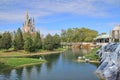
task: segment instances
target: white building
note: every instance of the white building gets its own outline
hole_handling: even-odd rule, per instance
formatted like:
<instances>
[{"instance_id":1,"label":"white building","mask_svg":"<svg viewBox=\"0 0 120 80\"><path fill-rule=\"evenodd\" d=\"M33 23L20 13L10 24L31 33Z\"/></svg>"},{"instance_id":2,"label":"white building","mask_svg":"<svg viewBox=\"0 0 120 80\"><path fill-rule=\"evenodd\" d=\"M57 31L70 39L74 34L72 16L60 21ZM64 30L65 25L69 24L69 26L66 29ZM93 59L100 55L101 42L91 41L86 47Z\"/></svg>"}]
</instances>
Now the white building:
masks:
<instances>
[{"instance_id":1,"label":"white building","mask_svg":"<svg viewBox=\"0 0 120 80\"><path fill-rule=\"evenodd\" d=\"M110 35L110 42L120 42L120 25L119 25L115 27L114 27L111 32Z\"/></svg>"}]
</instances>

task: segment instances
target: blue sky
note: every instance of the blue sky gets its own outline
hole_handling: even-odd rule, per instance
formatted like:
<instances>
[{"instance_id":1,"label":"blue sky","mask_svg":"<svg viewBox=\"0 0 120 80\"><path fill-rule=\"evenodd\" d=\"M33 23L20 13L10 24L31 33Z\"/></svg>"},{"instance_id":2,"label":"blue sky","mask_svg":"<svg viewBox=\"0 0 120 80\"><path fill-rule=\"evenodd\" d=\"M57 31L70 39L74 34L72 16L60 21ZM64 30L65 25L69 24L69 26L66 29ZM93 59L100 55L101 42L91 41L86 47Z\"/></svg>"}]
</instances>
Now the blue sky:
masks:
<instances>
[{"instance_id":1,"label":"blue sky","mask_svg":"<svg viewBox=\"0 0 120 80\"><path fill-rule=\"evenodd\" d=\"M28 9L29 15L30 17L34 17L35 21L35 26L38 31L45 35L48 33L54 34L55 33L60 33L62 28L63 29L74 28L78 27L79 28L84 27L96 30L100 33L104 32L109 33L112 28L120 24L120 0L0 0L0 32L8 31L12 31L17 30L18 27L22 28L22 24L24 23L25 19L26 12Z\"/></svg>"}]
</instances>

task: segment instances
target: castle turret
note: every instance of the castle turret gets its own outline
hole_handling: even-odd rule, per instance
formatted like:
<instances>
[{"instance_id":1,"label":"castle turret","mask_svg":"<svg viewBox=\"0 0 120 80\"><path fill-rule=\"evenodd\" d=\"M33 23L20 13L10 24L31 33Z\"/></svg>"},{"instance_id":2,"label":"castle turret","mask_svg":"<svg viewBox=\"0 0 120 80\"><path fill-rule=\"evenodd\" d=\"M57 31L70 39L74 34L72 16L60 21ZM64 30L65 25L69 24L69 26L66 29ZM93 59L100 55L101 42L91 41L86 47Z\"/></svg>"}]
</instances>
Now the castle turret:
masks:
<instances>
[{"instance_id":1,"label":"castle turret","mask_svg":"<svg viewBox=\"0 0 120 80\"><path fill-rule=\"evenodd\" d=\"M34 19L30 18L29 20L28 12L27 10L26 15L26 20L23 26L23 32L31 32L29 33L35 32L34 21Z\"/></svg>"},{"instance_id":2,"label":"castle turret","mask_svg":"<svg viewBox=\"0 0 120 80\"><path fill-rule=\"evenodd\" d=\"M28 20L29 22L28 18L29 20L28 12L27 10L26 15L26 22L25 22L27 26L28 24Z\"/></svg>"}]
</instances>

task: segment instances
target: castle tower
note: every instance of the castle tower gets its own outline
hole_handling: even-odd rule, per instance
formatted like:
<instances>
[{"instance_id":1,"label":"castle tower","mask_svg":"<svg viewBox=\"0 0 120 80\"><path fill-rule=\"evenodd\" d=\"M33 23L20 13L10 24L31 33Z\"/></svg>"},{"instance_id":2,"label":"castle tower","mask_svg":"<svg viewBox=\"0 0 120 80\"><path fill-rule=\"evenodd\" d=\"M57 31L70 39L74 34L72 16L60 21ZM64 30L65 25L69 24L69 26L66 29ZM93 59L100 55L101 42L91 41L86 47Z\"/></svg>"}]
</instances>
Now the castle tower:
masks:
<instances>
[{"instance_id":1,"label":"castle tower","mask_svg":"<svg viewBox=\"0 0 120 80\"><path fill-rule=\"evenodd\" d=\"M26 13L26 20L23 25L23 31L24 33L28 32L33 33L31 32L35 32L34 21L34 19L30 18L29 20L28 10Z\"/></svg>"},{"instance_id":2,"label":"castle tower","mask_svg":"<svg viewBox=\"0 0 120 80\"><path fill-rule=\"evenodd\" d=\"M28 14L28 10L26 13L26 24L28 27L28 21L29 17Z\"/></svg>"}]
</instances>

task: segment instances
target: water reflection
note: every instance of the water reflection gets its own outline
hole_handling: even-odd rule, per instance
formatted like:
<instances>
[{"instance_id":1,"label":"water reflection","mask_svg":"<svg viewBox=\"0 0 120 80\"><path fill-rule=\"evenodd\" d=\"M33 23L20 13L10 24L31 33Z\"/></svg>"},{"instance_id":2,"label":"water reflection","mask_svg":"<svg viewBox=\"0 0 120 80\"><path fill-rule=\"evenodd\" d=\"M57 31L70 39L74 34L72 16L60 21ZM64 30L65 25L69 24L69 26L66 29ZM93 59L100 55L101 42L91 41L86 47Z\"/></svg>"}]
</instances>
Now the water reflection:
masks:
<instances>
[{"instance_id":1,"label":"water reflection","mask_svg":"<svg viewBox=\"0 0 120 80\"><path fill-rule=\"evenodd\" d=\"M66 51L63 55L63 59L70 60L74 60L78 58L78 56L83 56L83 54L86 54L90 52L90 50L82 49L70 49Z\"/></svg>"},{"instance_id":2,"label":"water reflection","mask_svg":"<svg viewBox=\"0 0 120 80\"><path fill-rule=\"evenodd\" d=\"M79 56L82 55L82 51L78 50L71 50L71 49L63 53L59 54L55 54L40 56L35 57L34 55L34 58L38 58L41 57L49 61L46 63L41 64L37 65L30 66L26 67L24 67L17 69L7 70L7 72L0 73L0 80L99 80L95 74L94 73L94 72L96 69L97 68L96 65L87 63L79 63L72 61L75 59Z\"/></svg>"}]
</instances>

